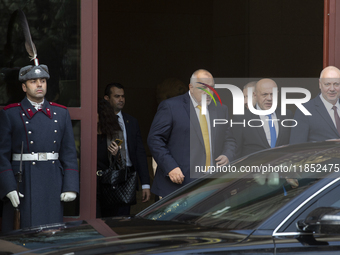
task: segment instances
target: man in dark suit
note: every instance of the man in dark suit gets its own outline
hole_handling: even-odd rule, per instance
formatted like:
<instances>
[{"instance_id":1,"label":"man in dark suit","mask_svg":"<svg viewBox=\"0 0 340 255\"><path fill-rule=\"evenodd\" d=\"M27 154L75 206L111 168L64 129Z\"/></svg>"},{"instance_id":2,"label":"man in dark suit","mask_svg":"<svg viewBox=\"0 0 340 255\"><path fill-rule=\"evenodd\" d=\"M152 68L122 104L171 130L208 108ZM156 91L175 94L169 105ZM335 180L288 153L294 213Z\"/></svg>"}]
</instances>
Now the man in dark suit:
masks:
<instances>
[{"instance_id":1,"label":"man in dark suit","mask_svg":"<svg viewBox=\"0 0 340 255\"><path fill-rule=\"evenodd\" d=\"M330 139L339 139L340 125L339 115L340 113L339 97L340 93L340 70L333 66L328 66L320 73L319 86L321 93L317 97L302 105L312 114L307 116L298 109L296 110L294 118L297 122L297 126L292 128L290 139L290 144L318 141L322 141Z\"/></svg>"},{"instance_id":2,"label":"man in dark suit","mask_svg":"<svg viewBox=\"0 0 340 255\"><path fill-rule=\"evenodd\" d=\"M104 99L110 102L114 109L115 113L118 117L119 123L123 131L125 143L126 153L126 158L127 166L134 168L137 172L139 176L142 186L143 191L142 198L142 202L147 202L150 198L150 180L146 154L142 140L139 125L137 119L128 114L122 112L125 102L124 87L119 83L111 83L106 86L105 91ZM130 206L124 206L119 208L118 215L126 215L130 214Z\"/></svg>"},{"instance_id":3,"label":"man in dark suit","mask_svg":"<svg viewBox=\"0 0 340 255\"><path fill-rule=\"evenodd\" d=\"M228 110L226 106L216 105L210 103L212 99L204 90L210 91L208 86L214 86L214 81L212 76L207 70L199 69L192 75L189 86L190 91L184 94L161 102L159 106L151 127L148 138L148 145L157 165L156 175L151 190L154 194L163 197L174 191L193 180L196 167L204 169L208 166L213 166L217 165L222 166L227 164L233 160L236 144L230 129L229 124L213 126L213 119L228 119ZM204 99L206 96L206 115L203 114L202 94Z\"/></svg>"},{"instance_id":4,"label":"man in dark suit","mask_svg":"<svg viewBox=\"0 0 340 255\"><path fill-rule=\"evenodd\" d=\"M237 143L236 159L246 155L265 149L287 144L289 143L290 129L292 128L280 125L280 122L275 120L289 119L293 118L291 112L287 110L287 116L282 116L279 108L269 116L263 115L256 115L247 109L244 115L234 116L232 128L235 139ZM262 79L256 83L254 92L253 93L257 103L255 107L258 110L267 110L272 107L273 97L273 88L277 88L277 84L271 79ZM256 120L249 123L247 122L250 120ZM245 124L238 124L243 123Z\"/></svg>"}]
</instances>

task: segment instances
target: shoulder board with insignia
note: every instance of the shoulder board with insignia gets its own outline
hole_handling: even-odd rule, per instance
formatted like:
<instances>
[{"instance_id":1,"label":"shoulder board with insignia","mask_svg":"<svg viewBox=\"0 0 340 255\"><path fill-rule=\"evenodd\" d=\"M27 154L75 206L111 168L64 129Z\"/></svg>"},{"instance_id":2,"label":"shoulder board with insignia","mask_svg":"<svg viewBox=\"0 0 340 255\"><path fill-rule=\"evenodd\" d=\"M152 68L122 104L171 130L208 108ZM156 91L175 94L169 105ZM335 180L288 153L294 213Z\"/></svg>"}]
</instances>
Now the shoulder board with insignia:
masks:
<instances>
[{"instance_id":1,"label":"shoulder board with insignia","mask_svg":"<svg viewBox=\"0 0 340 255\"><path fill-rule=\"evenodd\" d=\"M50 105L60 107L66 109L67 109L67 107L53 102L50 102L49 101Z\"/></svg>"},{"instance_id":2,"label":"shoulder board with insignia","mask_svg":"<svg viewBox=\"0 0 340 255\"><path fill-rule=\"evenodd\" d=\"M21 103L12 103L14 104L10 104L4 107L3 109L6 110L10 108L21 106Z\"/></svg>"}]
</instances>

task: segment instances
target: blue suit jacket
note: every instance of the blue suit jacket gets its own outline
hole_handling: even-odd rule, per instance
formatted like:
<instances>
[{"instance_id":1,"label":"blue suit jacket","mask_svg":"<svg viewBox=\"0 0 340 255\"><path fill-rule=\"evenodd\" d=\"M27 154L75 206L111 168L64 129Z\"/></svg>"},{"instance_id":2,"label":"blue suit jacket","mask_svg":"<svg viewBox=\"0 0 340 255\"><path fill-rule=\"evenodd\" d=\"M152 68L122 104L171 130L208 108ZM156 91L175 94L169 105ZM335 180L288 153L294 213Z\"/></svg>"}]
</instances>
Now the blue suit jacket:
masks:
<instances>
[{"instance_id":1,"label":"blue suit jacket","mask_svg":"<svg viewBox=\"0 0 340 255\"><path fill-rule=\"evenodd\" d=\"M128 114L122 112L123 117L127 136L127 140L128 150L129 156L132 163L139 176L142 185L145 184L150 184L150 180L148 167L146 154L142 139L139 125L137 119Z\"/></svg>"},{"instance_id":2,"label":"blue suit jacket","mask_svg":"<svg viewBox=\"0 0 340 255\"><path fill-rule=\"evenodd\" d=\"M312 115L306 116L298 109L296 110L294 118L299 124L291 129L290 144L318 141L322 141L330 139L339 139L340 136L329 114L320 98L319 94L318 96L303 105Z\"/></svg>"},{"instance_id":3,"label":"blue suit jacket","mask_svg":"<svg viewBox=\"0 0 340 255\"><path fill-rule=\"evenodd\" d=\"M205 166L205 152L203 139L197 116L188 93L183 95L179 96L163 101L159 106L151 127L148 138L148 145L153 156L157 164L158 164L154 181L151 190L153 193L163 197L193 180L190 175L190 167L192 172L196 166ZM236 144L228 124L213 126L213 119L228 119L228 110L226 106L215 106L212 102L209 106L209 111L211 131L212 159L216 159L220 155L226 155L231 162L233 159L236 148ZM184 181L181 185L173 183L168 176L168 173L176 167L181 169L185 177Z\"/></svg>"}]
</instances>

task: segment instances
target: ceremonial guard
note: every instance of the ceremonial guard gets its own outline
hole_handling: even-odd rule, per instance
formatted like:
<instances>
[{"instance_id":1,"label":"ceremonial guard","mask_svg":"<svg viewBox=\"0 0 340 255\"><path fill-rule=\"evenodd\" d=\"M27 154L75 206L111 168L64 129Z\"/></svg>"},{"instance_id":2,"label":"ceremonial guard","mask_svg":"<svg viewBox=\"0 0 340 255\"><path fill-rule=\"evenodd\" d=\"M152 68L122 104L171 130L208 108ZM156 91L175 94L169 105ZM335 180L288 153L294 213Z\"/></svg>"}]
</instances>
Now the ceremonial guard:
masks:
<instances>
[{"instance_id":1,"label":"ceremonial guard","mask_svg":"<svg viewBox=\"0 0 340 255\"><path fill-rule=\"evenodd\" d=\"M0 197L4 202L3 210L2 233L7 232L14 229L15 211L19 209L20 213L20 228L60 222L63 222L63 203L74 200L79 192L79 176L77 158L71 120L67 108L44 99L47 87L47 79L50 78L47 65L39 65L35 54L33 59L35 64L21 68L18 80L22 82L22 89L27 95L21 102L6 106L0 113Z\"/></svg>"}]
</instances>

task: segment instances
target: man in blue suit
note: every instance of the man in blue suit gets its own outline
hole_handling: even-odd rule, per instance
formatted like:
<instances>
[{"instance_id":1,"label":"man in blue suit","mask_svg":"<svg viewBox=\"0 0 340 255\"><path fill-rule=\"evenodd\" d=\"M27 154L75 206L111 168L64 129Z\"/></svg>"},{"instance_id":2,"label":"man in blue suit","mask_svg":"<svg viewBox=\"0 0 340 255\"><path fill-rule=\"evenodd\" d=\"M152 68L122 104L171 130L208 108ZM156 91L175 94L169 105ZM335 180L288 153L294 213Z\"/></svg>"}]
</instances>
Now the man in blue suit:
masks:
<instances>
[{"instance_id":1,"label":"man in blue suit","mask_svg":"<svg viewBox=\"0 0 340 255\"><path fill-rule=\"evenodd\" d=\"M296 110L294 118L298 124L291 129L290 144L294 144L307 142L322 141L330 139L340 139L340 121L339 117L340 111L339 97L340 93L340 70L333 66L328 66L320 73L319 86L321 93L317 97L302 105L312 114L307 116L298 109Z\"/></svg>"},{"instance_id":2,"label":"man in blue suit","mask_svg":"<svg viewBox=\"0 0 340 255\"><path fill-rule=\"evenodd\" d=\"M227 164L233 160L236 147L236 144L228 124L214 126L213 119L223 119L228 120L228 108L224 105L214 105L210 96L206 96L206 103L208 106L206 110L205 120L208 127L206 133L200 124L200 120L202 116L200 108L202 105L202 94L206 94L205 90L210 90L204 84L214 86L213 76L207 70L199 69L192 75L189 86L189 92L179 96L163 101L159 106L151 127L148 138L148 145L153 156L158 166L156 172L151 191L157 195L163 197L174 191L193 180L193 174L197 166L203 168L208 165L213 166L222 166Z\"/></svg>"},{"instance_id":3,"label":"man in blue suit","mask_svg":"<svg viewBox=\"0 0 340 255\"><path fill-rule=\"evenodd\" d=\"M147 202L150 198L151 195L150 190L150 180L148 167L146 154L141 136L139 125L137 119L126 113L122 112L122 110L125 104L125 100L124 87L119 83L111 83L106 86L105 91L104 99L110 102L114 109L115 113L118 117L118 120L123 132L126 151L126 158L127 166L134 169L138 173L142 186L142 202ZM117 215L130 215L130 206L120 206L117 212Z\"/></svg>"}]
</instances>

